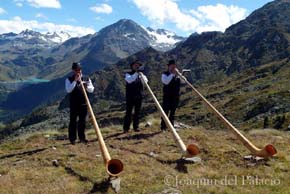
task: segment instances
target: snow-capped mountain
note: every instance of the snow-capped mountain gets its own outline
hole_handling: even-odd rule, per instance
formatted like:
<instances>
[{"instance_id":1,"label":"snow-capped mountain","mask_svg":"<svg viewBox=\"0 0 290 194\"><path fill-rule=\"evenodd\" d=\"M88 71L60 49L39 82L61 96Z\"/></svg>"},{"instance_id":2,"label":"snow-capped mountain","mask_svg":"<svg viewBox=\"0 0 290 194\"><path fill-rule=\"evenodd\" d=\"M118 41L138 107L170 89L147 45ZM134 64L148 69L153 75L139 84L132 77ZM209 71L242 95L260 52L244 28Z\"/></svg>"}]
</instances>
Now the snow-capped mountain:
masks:
<instances>
[{"instance_id":1,"label":"snow-capped mountain","mask_svg":"<svg viewBox=\"0 0 290 194\"><path fill-rule=\"evenodd\" d=\"M87 44L83 45L79 51L83 50L87 50L90 52L82 58L82 62L93 64L108 63L114 63L123 58L125 58L148 47L152 47L157 50L162 51L167 51L175 47L178 42L184 40L184 38L178 36L174 33L162 29L154 30L151 28L147 28L143 27L132 20L128 19L121 19L115 23L108 26L100 30L98 33L94 34L92 38ZM98 69L95 65L93 68Z\"/></svg>"},{"instance_id":2,"label":"snow-capped mountain","mask_svg":"<svg viewBox=\"0 0 290 194\"><path fill-rule=\"evenodd\" d=\"M150 45L157 50L166 51L171 49L175 47L177 43L178 43L185 40L185 38L180 36L178 36L173 32L164 29L160 29L154 30L153 28L149 27L145 28L143 27L147 33L148 33L151 38Z\"/></svg>"},{"instance_id":3,"label":"snow-capped mountain","mask_svg":"<svg viewBox=\"0 0 290 194\"><path fill-rule=\"evenodd\" d=\"M51 33L49 32L45 34L27 29L23 31L18 34L14 33L10 33L2 34L0 36L0 45L3 46L13 46L22 47L26 46L44 47L49 48L55 46L64 42L70 38L71 38L70 34L67 33L62 31L60 32L55 32ZM9 43L9 45L6 44Z\"/></svg>"},{"instance_id":4,"label":"snow-capped mountain","mask_svg":"<svg viewBox=\"0 0 290 194\"><path fill-rule=\"evenodd\" d=\"M64 42L72 37L71 36L69 33L61 31L61 32L56 33L58 32L51 33L49 32L44 35L44 36L46 39L56 43L60 43Z\"/></svg>"},{"instance_id":5,"label":"snow-capped mountain","mask_svg":"<svg viewBox=\"0 0 290 194\"><path fill-rule=\"evenodd\" d=\"M91 64L86 67L87 73L104 67L109 64L113 64L120 60L136 53L150 47L160 51L167 51L175 47L177 43L184 40L184 38L176 35L175 33L162 29L145 28L133 21L128 19L121 19L115 23L105 27L95 34L81 37L71 37L67 32L61 32L43 33L30 30L25 30L17 34L13 33L0 34L0 65L5 64L9 70L12 79L20 77L27 77L26 72L31 73L28 75L35 76L39 71L38 76L48 76L52 77L61 76L55 72L63 72L63 69L67 68L67 64L71 63L72 58L85 64ZM18 66L27 68L16 73ZM29 72L33 68L37 70ZM47 68L50 70L43 70Z\"/></svg>"},{"instance_id":6,"label":"snow-capped mountain","mask_svg":"<svg viewBox=\"0 0 290 194\"><path fill-rule=\"evenodd\" d=\"M71 38L70 34L69 34L66 32L60 31L62 32L48 32L45 34L38 32L30 30L25 30L15 36L15 38L33 39L40 39L48 42L61 43Z\"/></svg>"},{"instance_id":7,"label":"snow-capped mountain","mask_svg":"<svg viewBox=\"0 0 290 194\"><path fill-rule=\"evenodd\" d=\"M95 36L105 36L106 31L110 31L110 36L117 36L124 37L128 42L133 44L144 45L145 47L150 46L160 51L166 51L171 49L175 47L178 42L185 40L185 38L178 36L174 33L167 30L161 29L156 30L150 27L146 28L138 24L131 20L126 19L122 19L116 23L105 28L98 33L95 34ZM0 46L16 46L19 48L24 47L38 47L51 48L59 45L63 43L73 37L68 33L63 31L57 32L52 32L42 33L27 29L23 31L18 34L12 32L4 34L0 34ZM131 42L136 40L136 43ZM9 45L6 44L9 43Z\"/></svg>"},{"instance_id":8,"label":"snow-capped mountain","mask_svg":"<svg viewBox=\"0 0 290 194\"><path fill-rule=\"evenodd\" d=\"M146 28L129 19L122 19L112 25L109 26L100 31L99 34L102 35L105 31L105 34L111 33L110 35L121 38L125 38L128 42L132 42L133 41L141 43L143 42L143 44L138 44L146 47L150 46L157 50L162 51L166 51L171 49L175 47L178 42L185 40L185 38L183 37L178 36L174 33L167 30L162 29L158 29L156 30L150 27Z\"/></svg>"}]
</instances>

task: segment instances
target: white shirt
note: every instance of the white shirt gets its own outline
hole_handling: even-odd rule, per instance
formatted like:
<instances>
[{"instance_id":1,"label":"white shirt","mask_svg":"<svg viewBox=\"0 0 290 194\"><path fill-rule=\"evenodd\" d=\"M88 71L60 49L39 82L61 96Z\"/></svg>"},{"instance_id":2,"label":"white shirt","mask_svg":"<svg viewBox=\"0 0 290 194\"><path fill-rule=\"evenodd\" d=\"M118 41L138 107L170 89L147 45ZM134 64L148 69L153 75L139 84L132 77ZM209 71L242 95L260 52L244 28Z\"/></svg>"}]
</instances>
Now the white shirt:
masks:
<instances>
[{"instance_id":1,"label":"white shirt","mask_svg":"<svg viewBox=\"0 0 290 194\"><path fill-rule=\"evenodd\" d=\"M77 81L74 80L73 82L69 82L71 81L67 78L65 82L65 86L67 93L71 93L77 84ZM88 81L84 81L82 82L87 84L86 91L90 93L93 93L94 89L94 87L90 79Z\"/></svg>"},{"instance_id":2,"label":"white shirt","mask_svg":"<svg viewBox=\"0 0 290 194\"><path fill-rule=\"evenodd\" d=\"M172 73L167 76L167 75L163 73L161 77L161 80L163 84L168 85L171 81L175 75L173 74Z\"/></svg>"},{"instance_id":3,"label":"white shirt","mask_svg":"<svg viewBox=\"0 0 290 194\"><path fill-rule=\"evenodd\" d=\"M145 82L148 83L148 81L147 77L143 74L143 78L142 80L141 78L141 74L140 76L136 71L135 73L131 75L128 73L125 74L125 78L126 82L130 84L131 83L135 81L138 77L139 77L144 85L143 80L144 79Z\"/></svg>"},{"instance_id":4,"label":"white shirt","mask_svg":"<svg viewBox=\"0 0 290 194\"><path fill-rule=\"evenodd\" d=\"M90 93L93 93L94 89L94 87L90 78L89 77L88 81L86 81L82 82L87 84L86 91Z\"/></svg>"}]
</instances>

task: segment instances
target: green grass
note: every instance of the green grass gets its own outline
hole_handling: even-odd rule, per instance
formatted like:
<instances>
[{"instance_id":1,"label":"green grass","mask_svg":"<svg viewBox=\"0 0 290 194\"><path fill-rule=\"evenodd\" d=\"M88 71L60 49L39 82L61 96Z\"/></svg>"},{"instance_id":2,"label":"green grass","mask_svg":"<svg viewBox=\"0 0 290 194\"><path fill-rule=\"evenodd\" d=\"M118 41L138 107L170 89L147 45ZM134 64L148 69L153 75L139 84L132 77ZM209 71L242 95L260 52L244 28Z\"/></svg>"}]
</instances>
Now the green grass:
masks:
<instances>
[{"instance_id":1,"label":"green grass","mask_svg":"<svg viewBox=\"0 0 290 194\"><path fill-rule=\"evenodd\" d=\"M272 129L266 130L255 130L246 134L257 146L262 147L268 143L273 143L279 152L275 157L269 160L257 163L243 160L243 156L248 155L248 151L229 131L209 130L197 126L190 129L182 129L178 132L186 144L197 143L201 150L199 157L202 159L201 163L184 163L179 161L181 155L172 138L171 133L159 133L159 119L152 119L158 115L152 115L147 119L152 121L153 126L138 133L121 134L121 126L113 126L101 129L112 158L118 158L124 163L125 167L121 177L121 193L159 193L163 191L185 193L275 193L284 194L289 193L290 167L290 159L289 150L290 134ZM88 130L87 135L90 143L86 145L82 144L69 145L67 140L56 140L56 137L66 136L66 131L60 132L53 130L28 135L0 144L0 175L0 194L29 193L114 193L106 181L107 176L98 145L96 141L94 130ZM226 177L231 178L236 176L238 181L236 185L202 185L198 187L196 183L204 179L220 181ZM243 177L252 177L258 176L260 180L280 180L280 185L272 185L268 184L260 185L251 184L249 180L242 184ZM51 162L55 159L59 161L60 167L54 167Z\"/></svg>"}]
</instances>

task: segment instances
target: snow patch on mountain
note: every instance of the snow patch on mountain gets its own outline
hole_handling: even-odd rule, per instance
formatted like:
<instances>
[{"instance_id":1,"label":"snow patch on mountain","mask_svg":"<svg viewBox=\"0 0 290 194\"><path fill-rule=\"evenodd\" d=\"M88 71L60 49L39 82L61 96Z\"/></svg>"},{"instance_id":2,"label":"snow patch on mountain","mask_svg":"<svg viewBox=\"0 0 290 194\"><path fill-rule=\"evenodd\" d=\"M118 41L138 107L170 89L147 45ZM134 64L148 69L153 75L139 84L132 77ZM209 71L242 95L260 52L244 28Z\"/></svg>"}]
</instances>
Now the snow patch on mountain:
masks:
<instances>
[{"instance_id":1,"label":"snow patch on mountain","mask_svg":"<svg viewBox=\"0 0 290 194\"><path fill-rule=\"evenodd\" d=\"M71 35L69 33L61 31L62 32L57 32L59 33L55 32L53 33L49 32L44 35L45 38L46 36L46 39L56 43L60 43L64 42L70 38L71 38Z\"/></svg>"},{"instance_id":2,"label":"snow patch on mountain","mask_svg":"<svg viewBox=\"0 0 290 194\"><path fill-rule=\"evenodd\" d=\"M145 27L142 26L143 29L147 32L150 37L151 41L150 40L150 45L154 48L161 51L167 51L174 48L176 45L178 43L185 40L185 38L177 35L173 32L163 29L158 29L156 30L150 27L145 28Z\"/></svg>"},{"instance_id":3,"label":"snow patch on mountain","mask_svg":"<svg viewBox=\"0 0 290 194\"><path fill-rule=\"evenodd\" d=\"M151 28L147 28L146 30L149 35L154 39L156 43L160 43L173 44L173 45L180 41L181 40L176 38L176 34L172 32L166 30L160 29L156 30L156 31Z\"/></svg>"},{"instance_id":4,"label":"snow patch on mountain","mask_svg":"<svg viewBox=\"0 0 290 194\"><path fill-rule=\"evenodd\" d=\"M70 38L71 38L71 35L66 32L60 31L62 32L48 32L45 34L44 34L30 30L29 31L28 29L23 31L18 34L12 33L8 33L0 35L0 38L3 39L11 40L20 39L30 40L31 39L37 39L42 40L49 43L55 43L59 44L64 42Z\"/></svg>"}]
</instances>

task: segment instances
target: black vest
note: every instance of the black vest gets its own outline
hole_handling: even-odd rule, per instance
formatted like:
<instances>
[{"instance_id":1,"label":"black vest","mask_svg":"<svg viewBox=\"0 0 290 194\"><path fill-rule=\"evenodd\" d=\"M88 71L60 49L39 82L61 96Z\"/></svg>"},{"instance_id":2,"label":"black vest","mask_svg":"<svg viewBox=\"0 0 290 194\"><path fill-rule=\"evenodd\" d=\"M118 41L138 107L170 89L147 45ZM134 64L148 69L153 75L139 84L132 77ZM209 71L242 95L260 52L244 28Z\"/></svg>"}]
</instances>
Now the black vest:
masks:
<instances>
[{"instance_id":1,"label":"black vest","mask_svg":"<svg viewBox=\"0 0 290 194\"><path fill-rule=\"evenodd\" d=\"M133 82L129 84L130 83L126 82L126 97L127 99L138 98L142 98L143 94L143 85L140 78L139 79L139 75L136 80ZM132 75L136 72L134 71L130 71L132 72L128 72L128 74Z\"/></svg>"},{"instance_id":2,"label":"black vest","mask_svg":"<svg viewBox=\"0 0 290 194\"><path fill-rule=\"evenodd\" d=\"M178 98L180 95L180 78L176 76L174 76L168 85L163 84L163 93L164 97L169 98ZM168 75L169 77L170 73L171 72L167 71L162 73L166 75L167 77Z\"/></svg>"},{"instance_id":3,"label":"black vest","mask_svg":"<svg viewBox=\"0 0 290 194\"><path fill-rule=\"evenodd\" d=\"M84 97L84 95L79 81L77 81L77 83L75 87L69 95L70 97L70 107L77 107L82 105L86 105L85 95ZM75 76L73 75L69 77L68 78L71 84L75 79ZM84 80L84 78L81 79Z\"/></svg>"}]
</instances>

